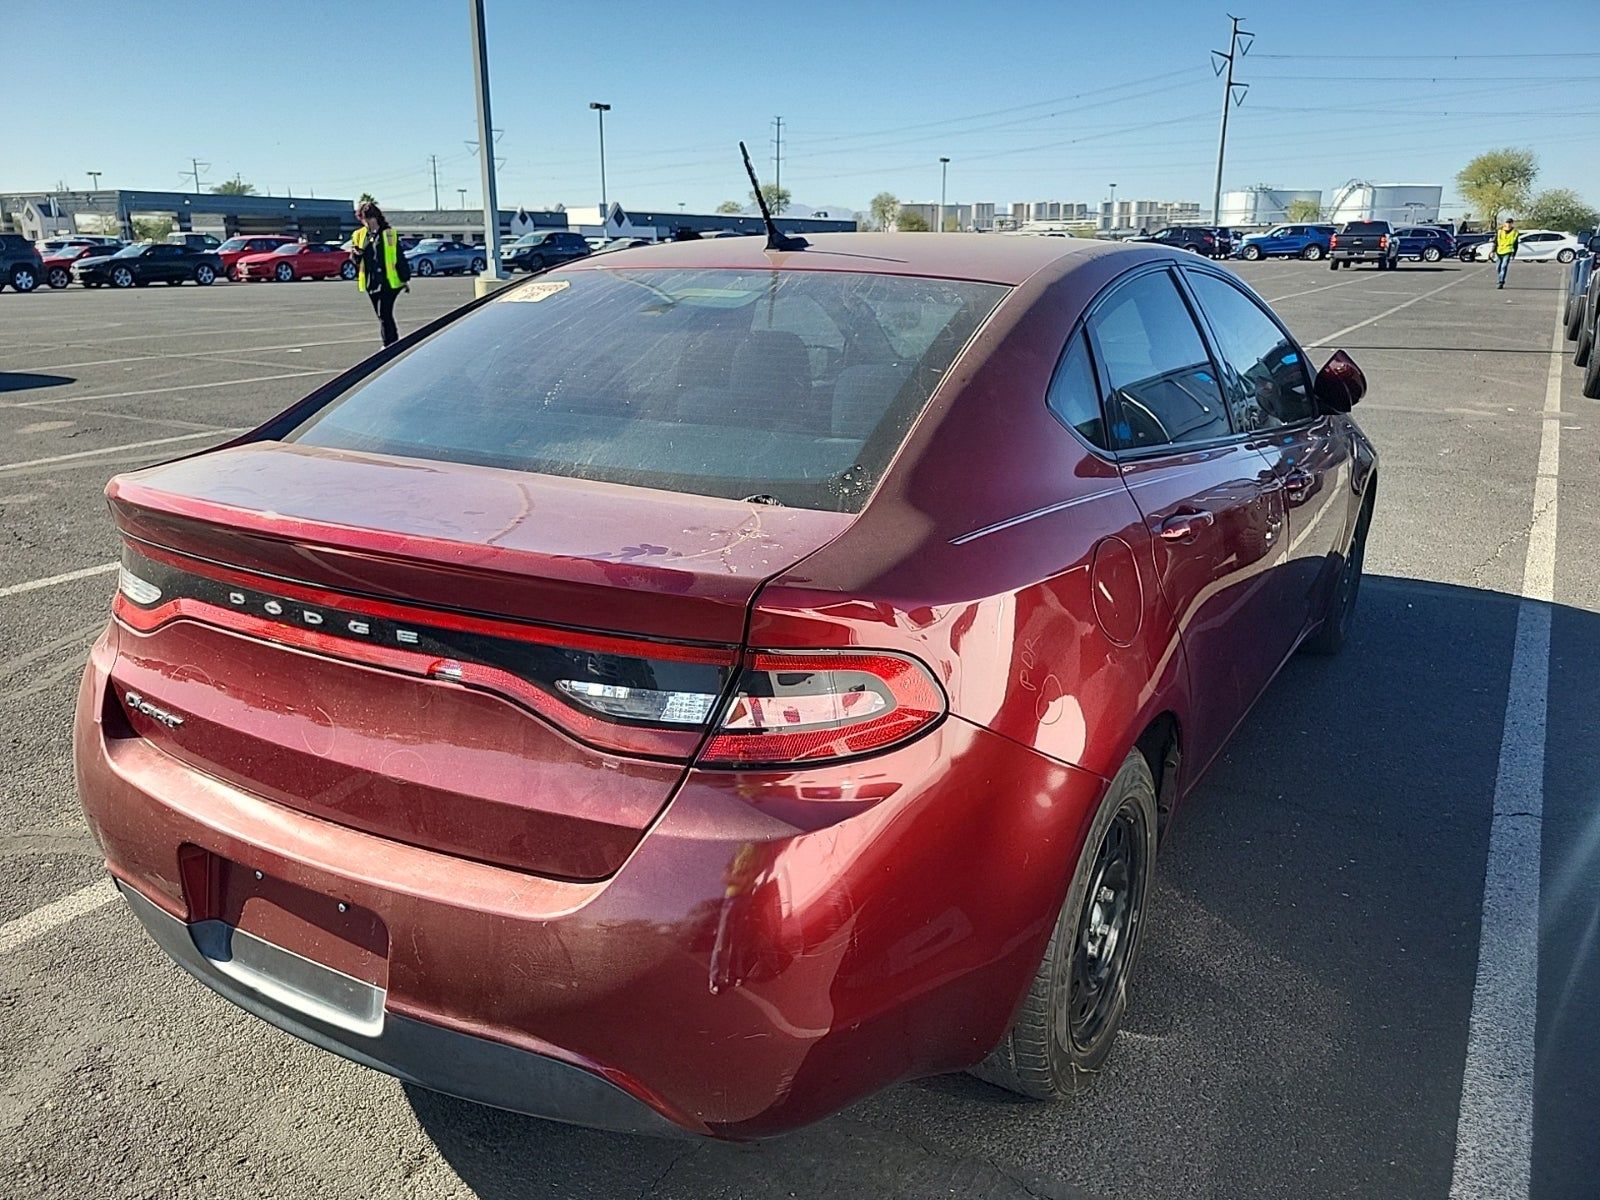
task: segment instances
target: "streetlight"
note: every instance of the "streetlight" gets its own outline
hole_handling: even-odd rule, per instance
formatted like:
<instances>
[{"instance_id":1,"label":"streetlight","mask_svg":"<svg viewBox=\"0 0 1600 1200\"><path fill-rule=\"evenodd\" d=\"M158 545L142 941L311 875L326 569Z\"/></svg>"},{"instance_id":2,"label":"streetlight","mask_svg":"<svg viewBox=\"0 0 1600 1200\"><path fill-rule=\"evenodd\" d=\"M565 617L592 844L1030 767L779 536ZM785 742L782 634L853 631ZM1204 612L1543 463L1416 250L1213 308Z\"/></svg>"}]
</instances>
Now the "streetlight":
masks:
<instances>
[{"instance_id":1,"label":"streetlight","mask_svg":"<svg viewBox=\"0 0 1600 1200\"><path fill-rule=\"evenodd\" d=\"M1110 204L1107 227L1108 231L1114 231L1116 224L1115 193L1117 184L1113 182L1109 184L1110 192Z\"/></svg>"},{"instance_id":2,"label":"streetlight","mask_svg":"<svg viewBox=\"0 0 1600 1200\"><path fill-rule=\"evenodd\" d=\"M466 200L467 188L457 188L461 210L465 210L466 206Z\"/></svg>"},{"instance_id":3,"label":"streetlight","mask_svg":"<svg viewBox=\"0 0 1600 1200\"><path fill-rule=\"evenodd\" d=\"M90 176L92 180L93 190L99 190L99 179L103 173L99 171L87 171L86 174Z\"/></svg>"},{"instance_id":4,"label":"streetlight","mask_svg":"<svg viewBox=\"0 0 1600 1200\"><path fill-rule=\"evenodd\" d=\"M937 230L943 233L945 221L946 194L947 172L950 158L941 156L939 160L941 167L941 198L939 208Z\"/></svg>"},{"instance_id":5,"label":"streetlight","mask_svg":"<svg viewBox=\"0 0 1600 1200\"><path fill-rule=\"evenodd\" d=\"M472 42L474 78L481 151L481 182L484 206L486 269L474 280L474 291L480 295L487 294L491 281L506 280L501 264L499 211L495 171L495 134L491 111L483 0L469 0L469 19Z\"/></svg>"},{"instance_id":6,"label":"streetlight","mask_svg":"<svg viewBox=\"0 0 1600 1200\"><path fill-rule=\"evenodd\" d=\"M605 236L608 219L608 202L605 175L604 126L604 113L611 110L611 104L591 101L589 108L597 112L599 131L600 176L602 198L600 216L601 236Z\"/></svg>"}]
</instances>

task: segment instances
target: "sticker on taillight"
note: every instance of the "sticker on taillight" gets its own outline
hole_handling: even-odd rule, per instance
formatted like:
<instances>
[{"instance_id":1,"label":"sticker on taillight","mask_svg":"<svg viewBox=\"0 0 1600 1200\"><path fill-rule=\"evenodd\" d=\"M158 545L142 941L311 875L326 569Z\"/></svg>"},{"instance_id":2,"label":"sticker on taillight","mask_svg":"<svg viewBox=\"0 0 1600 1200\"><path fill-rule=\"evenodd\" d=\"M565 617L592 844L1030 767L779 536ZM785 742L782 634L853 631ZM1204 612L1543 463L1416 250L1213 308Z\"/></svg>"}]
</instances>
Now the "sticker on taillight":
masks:
<instances>
[{"instance_id":1,"label":"sticker on taillight","mask_svg":"<svg viewBox=\"0 0 1600 1200\"><path fill-rule=\"evenodd\" d=\"M880 652L760 652L753 653L718 729L701 755L700 765L718 768L774 767L827 762L874 753L901 744L929 730L947 711L943 692L924 666L904 656Z\"/></svg>"}]
</instances>

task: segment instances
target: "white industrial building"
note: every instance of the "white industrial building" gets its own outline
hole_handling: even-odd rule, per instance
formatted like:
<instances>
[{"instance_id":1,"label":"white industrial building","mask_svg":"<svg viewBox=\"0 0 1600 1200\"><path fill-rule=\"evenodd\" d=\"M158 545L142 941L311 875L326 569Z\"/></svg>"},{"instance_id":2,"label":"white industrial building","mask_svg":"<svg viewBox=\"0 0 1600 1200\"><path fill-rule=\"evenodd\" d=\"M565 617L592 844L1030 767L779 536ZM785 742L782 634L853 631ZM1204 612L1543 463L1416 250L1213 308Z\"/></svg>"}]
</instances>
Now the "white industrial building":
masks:
<instances>
[{"instance_id":1,"label":"white industrial building","mask_svg":"<svg viewBox=\"0 0 1600 1200\"><path fill-rule=\"evenodd\" d=\"M1328 219L1335 223L1366 220L1382 220L1397 224L1428 224L1439 220L1443 188L1437 185L1376 184L1353 179L1335 191L1328 213Z\"/></svg>"},{"instance_id":2,"label":"white industrial building","mask_svg":"<svg viewBox=\"0 0 1600 1200\"><path fill-rule=\"evenodd\" d=\"M1247 227L1272 225L1289 220L1289 207L1297 201L1307 201L1318 206L1320 212L1322 194L1320 190L1279 188L1265 185L1259 185L1244 189L1227 191L1222 194L1218 224L1226 226L1242 226Z\"/></svg>"}]
</instances>

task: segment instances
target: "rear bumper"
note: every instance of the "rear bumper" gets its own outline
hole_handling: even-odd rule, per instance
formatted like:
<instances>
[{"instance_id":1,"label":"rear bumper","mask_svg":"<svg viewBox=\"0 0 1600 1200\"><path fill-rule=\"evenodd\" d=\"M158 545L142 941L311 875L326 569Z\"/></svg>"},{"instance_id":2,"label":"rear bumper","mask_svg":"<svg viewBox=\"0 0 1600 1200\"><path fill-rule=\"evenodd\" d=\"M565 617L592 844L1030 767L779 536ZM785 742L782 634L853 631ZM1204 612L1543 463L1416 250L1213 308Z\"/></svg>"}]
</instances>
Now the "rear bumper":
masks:
<instances>
[{"instance_id":1,"label":"rear bumper","mask_svg":"<svg viewBox=\"0 0 1600 1200\"><path fill-rule=\"evenodd\" d=\"M128 900L165 951L210 987L266 1020L320 1046L431 1089L524 1113L607 1128L745 1139L781 1134L902 1079L963 1069L981 1060L1006 1030L1041 956L1104 782L953 717L915 743L855 765L776 774L691 772L633 854L612 877L592 884L554 880L387 840L285 808L192 769L102 718L114 653L104 638L94 649L79 698L75 746L79 794L92 831ZM201 913L189 861L210 855L312 896L329 912L336 901L373 914L387 932L379 967L361 980L309 964L304 987L271 970L266 984L216 945L240 934ZM356 997L331 1016L316 998ZM273 950L244 940L245 960Z\"/></svg>"}]
</instances>

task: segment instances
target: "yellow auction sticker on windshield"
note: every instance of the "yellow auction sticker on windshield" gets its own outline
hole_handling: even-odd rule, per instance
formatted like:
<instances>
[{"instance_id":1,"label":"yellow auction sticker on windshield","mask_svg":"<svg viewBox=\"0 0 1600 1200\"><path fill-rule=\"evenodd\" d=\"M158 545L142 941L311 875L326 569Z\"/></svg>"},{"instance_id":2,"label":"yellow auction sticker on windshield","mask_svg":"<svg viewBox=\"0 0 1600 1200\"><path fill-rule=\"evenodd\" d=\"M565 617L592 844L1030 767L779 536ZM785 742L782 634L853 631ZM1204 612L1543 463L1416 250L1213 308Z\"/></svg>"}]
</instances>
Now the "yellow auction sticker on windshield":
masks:
<instances>
[{"instance_id":1,"label":"yellow auction sticker on windshield","mask_svg":"<svg viewBox=\"0 0 1600 1200\"><path fill-rule=\"evenodd\" d=\"M566 280L549 280L528 283L509 290L498 298L498 302L518 302L537 303L569 288L572 284Z\"/></svg>"}]
</instances>

